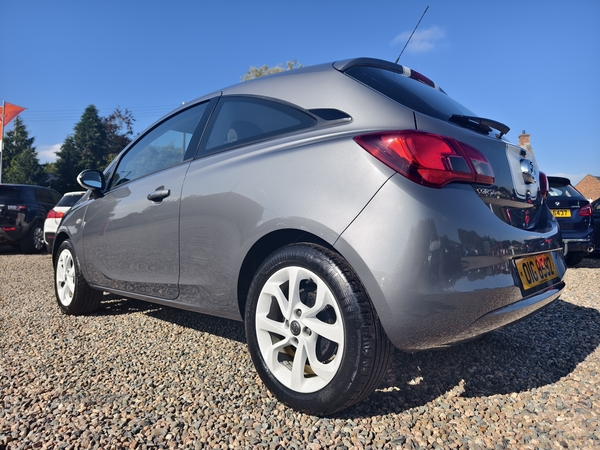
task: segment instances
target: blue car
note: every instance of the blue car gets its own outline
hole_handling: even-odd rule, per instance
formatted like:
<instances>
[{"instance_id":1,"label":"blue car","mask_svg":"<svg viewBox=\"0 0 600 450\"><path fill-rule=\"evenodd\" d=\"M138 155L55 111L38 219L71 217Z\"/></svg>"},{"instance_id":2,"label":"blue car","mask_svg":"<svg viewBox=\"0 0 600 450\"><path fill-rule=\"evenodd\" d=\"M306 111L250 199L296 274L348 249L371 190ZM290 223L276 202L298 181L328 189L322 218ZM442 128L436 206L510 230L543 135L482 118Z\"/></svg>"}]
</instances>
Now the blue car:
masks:
<instances>
[{"instance_id":1,"label":"blue car","mask_svg":"<svg viewBox=\"0 0 600 450\"><path fill-rule=\"evenodd\" d=\"M547 204L559 224L565 250L565 260L568 266L572 266L581 262L584 257L593 252L595 247L594 238L594 228L592 207L589 201L578 191L572 186L568 178L549 176L548 179L550 188L547 200Z\"/></svg>"}]
</instances>

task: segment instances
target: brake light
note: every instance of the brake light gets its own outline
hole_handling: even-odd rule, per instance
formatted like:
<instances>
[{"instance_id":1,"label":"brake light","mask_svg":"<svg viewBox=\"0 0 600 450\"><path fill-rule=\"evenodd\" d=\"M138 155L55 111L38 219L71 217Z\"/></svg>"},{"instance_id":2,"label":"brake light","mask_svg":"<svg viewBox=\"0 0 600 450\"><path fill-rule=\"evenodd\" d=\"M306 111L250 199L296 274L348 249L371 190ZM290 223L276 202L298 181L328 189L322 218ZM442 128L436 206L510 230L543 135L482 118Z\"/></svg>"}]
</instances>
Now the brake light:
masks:
<instances>
[{"instance_id":1,"label":"brake light","mask_svg":"<svg viewBox=\"0 0 600 450\"><path fill-rule=\"evenodd\" d=\"M64 212L60 211L50 210L47 215L46 218L49 219L59 219L63 217L64 216Z\"/></svg>"},{"instance_id":2,"label":"brake light","mask_svg":"<svg viewBox=\"0 0 600 450\"><path fill-rule=\"evenodd\" d=\"M16 227L2 227L2 230L6 232L13 231L17 230L16 229Z\"/></svg>"},{"instance_id":3,"label":"brake light","mask_svg":"<svg viewBox=\"0 0 600 450\"><path fill-rule=\"evenodd\" d=\"M22 211L26 210L26 205L7 205L7 209L10 211Z\"/></svg>"},{"instance_id":4,"label":"brake light","mask_svg":"<svg viewBox=\"0 0 600 450\"><path fill-rule=\"evenodd\" d=\"M451 182L476 183L490 185L494 183L494 173L489 161L483 153L473 147L446 136L416 131L388 131L357 136L353 139L366 150L382 162L394 170L413 181L426 186L440 188Z\"/></svg>"},{"instance_id":5,"label":"brake light","mask_svg":"<svg viewBox=\"0 0 600 450\"><path fill-rule=\"evenodd\" d=\"M443 91L439 86L430 79L422 74L405 66L401 66L403 70L402 75L420 82L438 90Z\"/></svg>"},{"instance_id":6,"label":"brake light","mask_svg":"<svg viewBox=\"0 0 600 450\"><path fill-rule=\"evenodd\" d=\"M544 173L540 171L539 174L539 184L540 194L543 199L546 199L548 195L549 191L549 185L547 177Z\"/></svg>"},{"instance_id":7,"label":"brake light","mask_svg":"<svg viewBox=\"0 0 600 450\"><path fill-rule=\"evenodd\" d=\"M587 204L587 205L581 207L579 210L578 214L581 216L587 217L592 215L592 210L591 205Z\"/></svg>"}]
</instances>

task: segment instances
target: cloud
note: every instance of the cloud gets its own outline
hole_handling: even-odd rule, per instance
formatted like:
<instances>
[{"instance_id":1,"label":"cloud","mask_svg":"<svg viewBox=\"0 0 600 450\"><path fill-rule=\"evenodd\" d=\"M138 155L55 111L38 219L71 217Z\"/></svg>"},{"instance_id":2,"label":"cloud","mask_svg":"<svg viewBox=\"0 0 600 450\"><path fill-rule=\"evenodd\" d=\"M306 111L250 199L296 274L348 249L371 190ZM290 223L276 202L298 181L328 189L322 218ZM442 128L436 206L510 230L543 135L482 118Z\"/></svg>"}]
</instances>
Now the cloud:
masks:
<instances>
[{"instance_id":1,"label":"cloud","mask_svg":"<svg viewBox=\"0 0 600 450\"><path fill-rule=\"evenodd\" d=\"M40 163L47 163L56 161L56 152L60 150L62 143L51 145L43 145L36 148L38 156Z\"/></svg>"},{"instance_id":2,"label":"cloud","mask_svg":"<svg viewBox=\"0 0 600 450\"><path fill-rule=\"evenodd\" d=\"M415 31L407 47L407 51L418 53L426 52L432 50L435 46L437 42L445 37L446 33L442 28L435 26L429 28ZM405 31L395 37L391 45L405 45L410 36L412 31Z\"/></svg>"}]
</instances>

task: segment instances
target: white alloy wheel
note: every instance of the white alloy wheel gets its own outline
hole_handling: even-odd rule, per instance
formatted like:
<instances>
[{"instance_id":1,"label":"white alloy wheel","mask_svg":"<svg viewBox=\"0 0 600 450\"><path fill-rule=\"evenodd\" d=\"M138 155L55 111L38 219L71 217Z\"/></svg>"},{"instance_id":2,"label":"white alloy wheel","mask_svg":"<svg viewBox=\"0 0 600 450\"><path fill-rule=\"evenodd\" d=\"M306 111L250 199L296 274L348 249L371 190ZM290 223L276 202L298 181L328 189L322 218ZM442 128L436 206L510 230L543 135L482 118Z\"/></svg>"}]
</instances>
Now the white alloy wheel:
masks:
<instances>
[{"instance_id":1,"label":"white alloy wheel","mask_svg":"<svg viewBox=\"0 0 600 450\"><path fill-rule=\"evenodd\" d=\"M328 385L336 375L343 359L345 344L345 329L340 308L332 291L322 279L310 270L296 266L289 266L276 271L263 286L258 298L255 317L256 335L259 348L266 365L273 375L282 385L298 393L310 393L318 391Z\"/></svg>"},{"instance_id":2,"label":"white alloy wheel","mask_svg":"<svg viewBox=\"0 0 600 450\"><path fill-rule=\"evenodd\" d=\"M75 262L72 253L67 247L59 254L57 262L55 274L56 280L56 291L59 302L64 306L67 307L72 303L75 292L76 273Z\"/></svg>"},{"instance_id":3,"label":"white alloy wheel","mask_svg":"<svg viewBox=\"0 0 600 450\"><path fill-rule=\"evenodd\" d=\"M56 253L57 257L54 261L55 279L55 292L58 305L63 313L71 315L80 315L90 313L98 309L102 298L103 292L99 290L93 289L89 286L80 270L74 247L71 241L67 239L60 244Z\"/></svg>"}]
</instances>

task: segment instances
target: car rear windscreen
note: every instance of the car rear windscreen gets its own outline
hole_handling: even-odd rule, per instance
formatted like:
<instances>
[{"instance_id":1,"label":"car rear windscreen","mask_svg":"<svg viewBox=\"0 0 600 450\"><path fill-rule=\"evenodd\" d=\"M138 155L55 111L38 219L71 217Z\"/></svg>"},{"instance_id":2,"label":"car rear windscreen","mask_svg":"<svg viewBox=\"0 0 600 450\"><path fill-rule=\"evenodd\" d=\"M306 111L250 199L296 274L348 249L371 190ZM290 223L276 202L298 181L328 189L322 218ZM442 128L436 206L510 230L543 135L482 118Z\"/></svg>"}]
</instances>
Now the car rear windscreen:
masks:
<instances>
[{"instance_id":1,"label":"car rear windscreen","mask_svg":"<svg viewBox=\"0 0 600 450\"><path fill-rule=\"evenodd\" d=\"M19 188L8 186L1 186L0 184L0 199L5 201L12 200L19 200L21 196L21 191Z\"/></svg>"},{"instance_id":2,"label":"car rear windscreen","mask_svg":"<svg viewBox=\"0 0 600 450\"><path fill-rule=\"evenodd\" d=\"M580 199L584 199L583 195L573 187L569 185L564 185L554 184L550 184L549 196L554 197L564 197Z\"/></svg>"},{"instance_id":3,"label":"car rear windscreen","mask_svg":"<svg viewBox=\"0 0 600 450\"><path fill-rule=\"evenodd\" d=\"M57 204L56 206L67 207L72 207L83 195L84 194L79 194L77 195L67 195L63 196Z\"/></svg>"},{"instance_id":4,"label":"car rear windscreen","mask_svg":"<svg viewBox=\"0 0 600 450\"><path fill-rule=\"evenodd\" d=\"M426 115L447 121L451 115L457 115L476 116L473 112L451 98L446 94L421 82L409 78L399 73L382 68L366 66L355 66L343 72L393 100L409 108Z\"/></svg>"}]
</instances>

